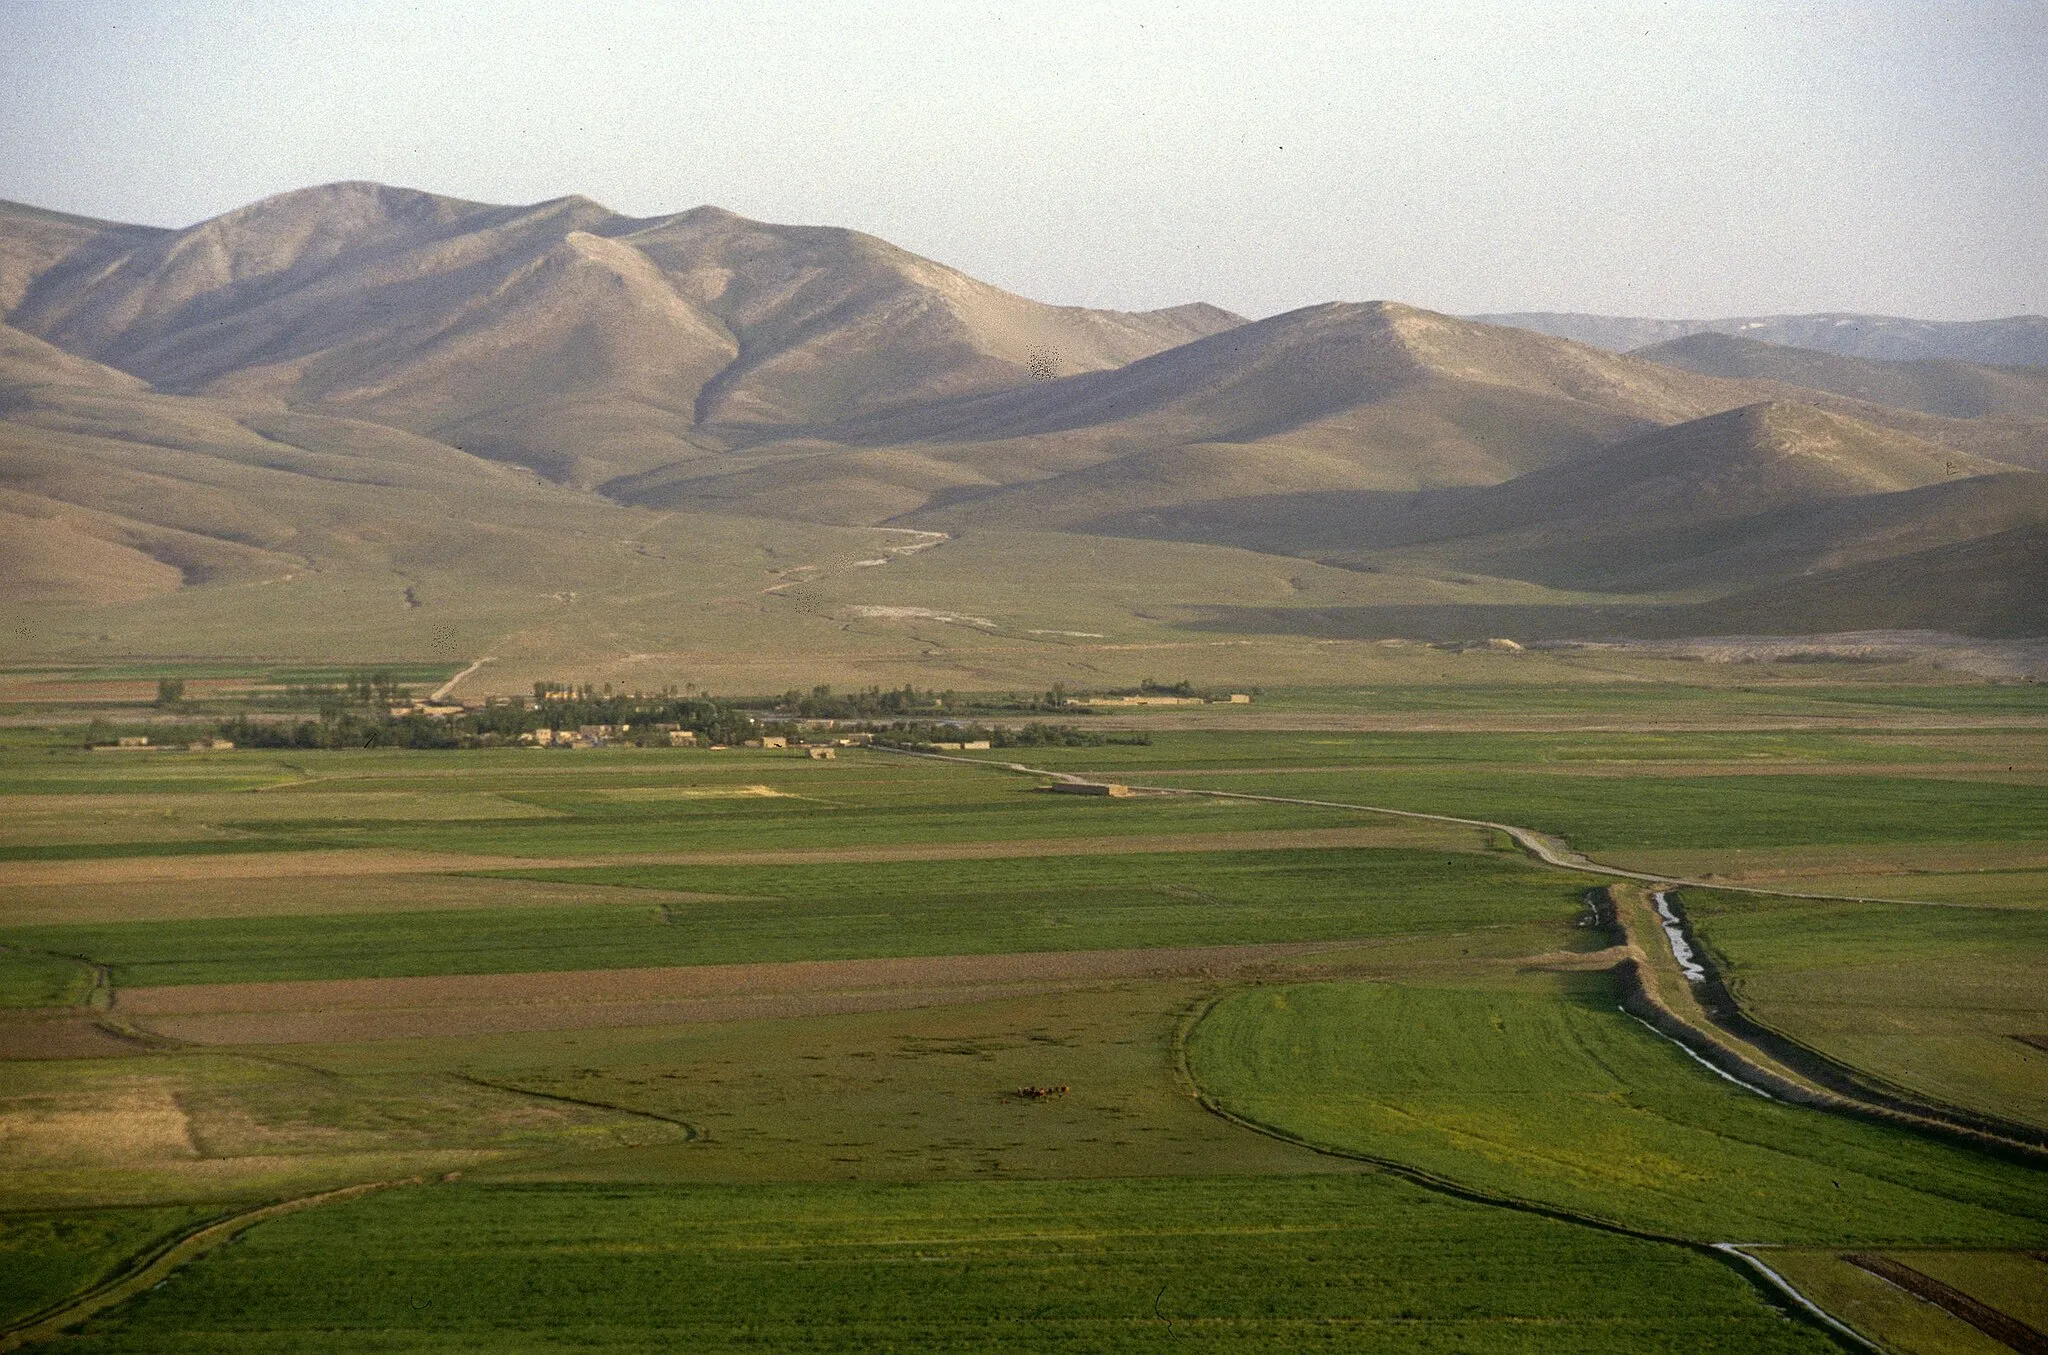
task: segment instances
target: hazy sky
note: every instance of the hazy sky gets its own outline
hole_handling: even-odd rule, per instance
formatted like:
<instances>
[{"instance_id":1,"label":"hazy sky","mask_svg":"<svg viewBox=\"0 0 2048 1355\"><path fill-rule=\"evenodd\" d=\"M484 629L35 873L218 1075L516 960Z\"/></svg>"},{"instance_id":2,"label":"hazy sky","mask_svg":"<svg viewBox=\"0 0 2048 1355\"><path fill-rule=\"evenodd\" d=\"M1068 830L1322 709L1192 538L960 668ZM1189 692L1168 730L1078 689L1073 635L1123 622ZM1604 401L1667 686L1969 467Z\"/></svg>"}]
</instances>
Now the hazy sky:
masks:
<instances>
[{"instance_id":1,"label":"hazy sky","mask_svg":"<svg viewBox=\"0 0 2048 1355\"><path fill-rule=\"evenodd\" d=\"M0 197L126 220L178 226L295 186L358 177L503 203L582 193L639 216L713 202L759 219L854 226L1044 301L1144 308L1203 298L1255 316L1327 299L1395 298L1446 311L1565 309L1676 316L1849 309L1959 319L2048 310L2048 3L1593 3L1588 0L1292 4L1001 3L394 3L270 0L0 0Z\"/></svg>"}]
</instances>

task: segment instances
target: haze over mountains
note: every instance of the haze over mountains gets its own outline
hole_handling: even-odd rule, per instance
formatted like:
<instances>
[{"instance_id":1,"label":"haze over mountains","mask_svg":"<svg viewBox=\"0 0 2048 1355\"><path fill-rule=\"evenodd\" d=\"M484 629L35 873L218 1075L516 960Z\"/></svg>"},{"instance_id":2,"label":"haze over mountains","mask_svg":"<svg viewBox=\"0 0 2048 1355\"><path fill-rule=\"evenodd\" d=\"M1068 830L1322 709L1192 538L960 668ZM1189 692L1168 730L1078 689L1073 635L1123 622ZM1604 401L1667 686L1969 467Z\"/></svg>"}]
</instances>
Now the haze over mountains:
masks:
<instances>
[{"instance_id":1,"label":"haze over mountains","mask_svg":"<svg viewBox=\"0 0 2048 1355\"><path fill-rule=\"evenodd\" d=\"M1981 321L1942 322L1859 314L1775 315L1702 320L1678 320L1547 312L1478 314L1471 319L1550 334L1618 352L1631 351L1697 334L1716 333L1843 356L1887 361L1945 359L1995 366L2048 364L2048 316L2028 315Z\"/></svg>"},{"instance_id":2,"label":"haze over mountains","mask_svg":"<svg viewBox=\"0 0 2048 1355\"><path fill-rule=\"evenodd\" d=\"M1635 350L1637 356L1704 375L1779 382L1886 405L1954 418L1977 419L2006 416L2034 419L2048 418L2048 366L1993 367L1940 358L1879 362L1715 332L1704 332Z\"/></svg>"},{"instance_id":3,"label":"haze over mountains","mask_svg":"<svg viewBox=\"0 0 2048 1355\"><path fill-rule=\"evenodd\" d=\"M579 197L506 208L367 183L288 193L176 232L0 206L0 567L17 647L25 652L470 654L525 645L536 654L673 653L679 644L833 646L874 654L982 647L1112 644L1216 632L1424 636L1805 633L1884 623L2010 634L2048 631L2048 372L2012 355L2048 362L2048 320L1941 326L1844 316L1712 323L1685 335L1558 322L1599 343L1465 319L1389 302L1317 305L1253 323L1199 302L1144 314L1041 305L847 229L766 225L711 208L636 220ZM1827 350L1760 341L1759 334L1827 340ZM2005 365L1923 356L1940 345Z\"/></svg>"}]
</instances>

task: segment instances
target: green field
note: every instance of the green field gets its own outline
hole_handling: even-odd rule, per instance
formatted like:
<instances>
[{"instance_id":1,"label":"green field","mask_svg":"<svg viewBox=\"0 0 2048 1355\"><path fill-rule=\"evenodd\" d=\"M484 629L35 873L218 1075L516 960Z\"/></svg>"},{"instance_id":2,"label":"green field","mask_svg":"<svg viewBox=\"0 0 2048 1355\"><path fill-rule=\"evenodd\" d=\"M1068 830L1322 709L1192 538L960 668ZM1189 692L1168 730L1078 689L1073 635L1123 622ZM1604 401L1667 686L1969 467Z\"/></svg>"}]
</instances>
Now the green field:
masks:
<instances>
[{"instance_id":1,"label":"green field","mask_svg":"<svg viewBox=\"0 0 2048 1355\"><path fill-rule=\"evenodd\" d=\"M11 1322L57 1302L120 1264L128 1257L220 1211L194 1206L170 1206L149 1208L49 1211L12 1211L0 1213L0 1323Z\"/></svg>"},{"instance_id":2,"label":"green field","mask_svg":"<svg viewBox=\"0 0 2048 1355\"><path fill-rule=\"evenodd\" d=\"M94 981L94 973L90 965L64 955L10 947L0 947L0 1008L36 1008L69 1006L84 1000Z\"/></svg>"},{"instance_id":3,"label":"green field","mask_svg":"<svg viewBox=\"0 0 2048 1355\"><path fill-rule=\"evenodd\" d=\"M1588 879L1542 871L1511 857L1366 849L1349 851L1160 854L858 865L623 867L521 872L514 879L622 886L616 906L390 913L5 929L0 940L25 949L84 955L110 967L119 986L514 972L1033 951L1124 949L1458 932L1537 919L1565 924L1581 913ZM635 890L691 891L697 898L643 901Z\"/></svg>"},{"instance_id":4,"label":"green field","mask_svg":"<svg viewBox=\"0 0 2048 1355\"><path fill-rule=\"evenodd\" d=\"M0 1234L17 1314L81 1287L180 1225L266 1200L370 1181L429 1181L268 1221L66 1340L89 1350L391 1350L690 1349L1339 1349L1418 1351L1838 1350L1704 1242L1758 1242L1909 1355L1981 1355L1951 1319L1873 1301L1845 1248L1951 1258L2011 1310L2021 1252L2048 1247L2048 1176L1885 1127L1759 1099L1617 1011L1606 936L1585 926L1588 877L1535 864L1494 833L1340 809L1177 795L1117 800L1039 794L1032 776L873 751L816 764L775 752L634 749L93 754L10 730L0 762L0 1049ZM1534 826L1602 859L1683 862L1696 875L1970 903L1944 908L1794 901L1688 888L1696 929L1754 1015L1913 1093L2041 1122L2048 1104L2043 1003L2048 745L2034 688L1764 680L1756 690L1609 674L1566 683L1548 659L1544 679L1263 694L1254 706L1133 715L1151 744L997 751L988 756L1127 780L1408 808ZM1312 949L1084 979L1058 977L1059 954L1280 942ZM243 1007L237 983L509 975L502 1000L474 988L305 990L304 1008ZM770 965L700 1012L636 1002L654 967ZM862 960L1008 955L1000 980L942 981ZM198 1009L122 1004L132 989L201 985ZM82 1007L98 964L110 975L112 1007ZM1439 729L1344 728L1410 712ZM46 1033L70 1031L70 1057L33 1057ZM91 1035L100 1013L142 1040ZM1413 655L1444 670L1474 656Z\"/></svg>"},{"instance_id":5,"label":"green field","mask_svg":"<svg viewBox=\"0 0 2048 1355\"><path fill-rule=\"evenodd\" d=\"M1513 823L1564 837L1587 852L1643 848L1722 849L1834 843L2035 842L2048 818L2048 786L1959 779L1829 775L1580 777L1506 773L1374 770L1345 773L1245 774L1202 778L1202 788L1373 805Z\"/></svg>"},{"instance_id":6,"label":"green field","mask_svg":"<svg viewBox=\"0 0 2048 1355\"><path fill-rule=\"evenodd\" d=\"M1011 749L970 755L987 760L1018 761L1063 770L1144 771L1152 769L1234 770L1253 768L1499 764L1526 767L1685 763L1730 761L1760 764L1937 762L1955 757L1933 735L1906 732L1877 735L1821 731L1588 731L1567 733L1467 731L1441 732L1309 730L1291 731L1214 729L1197 731L1165 729L1148 732L1149 744ZM1972 756L1989 762L1995 754L1979 750Z\"/></svg>"},{"instance_id":7,"label":"green field","mask_svg":"<svg viewBox=\"0 0 2048 1355\"><path fill-rule=\"evenodd\" d=\"M385 1194L273 1223L118 1316L92 1324L75 1345L89 1351L466 1350L671 1350L683 1332L691 1350L1074 1350L1078 1351L1334 1349L1415 1352L1825 1351L1833 1344L1771 1311L1730 1267L1692 1252L1447 1199L1381 1175L1301 1179L719 1188L444 1186Z\"/></svg>"},{"instance_id":8,"label":"green field","mask_svg":"<svg viewBox=\"0 0 2048 1355\"><path fill-rule=\"evenodd\" d=\"M2048 1044L2048 899L2035 896L2034 907L1945 907L1768 899L1708 890L1686 890L1686 906L1736 995L1758 1019L1854 1067L1927 1096L2048 1128L2048 1049L2024 1042L2030 1035Z\"/></svg>"},{"instance_id":9,"label":"green field","mask_svg":"<svg viewBox=\"0 0 2048 1355\"><path fill-rule=\"evenodd\" d=\"M2039 1245L2048 1241L2048 1176L1894 1130L1781 1104L1718 1078L1678 1048L1614 1009L1612 984L1603 976L1556 985L1561 991L1489 991L1356 983L1297 985L1233 992L1208 1013L1189 1038L1189 1068L1206 1093L1233 1113L1303 1140L1407 1165L1480 1189L1702 1241L1742 1239L1860 1245L1907 1242Z\"/></svg>"},{"instance_id":10,"label":"green field","mask_svg":"<svg viewBox=\"0 0 2048 1355\"><path fill-rule=\"evenodd\" d=\"M1359 816L1341 811L1299 811L1251 805L1227 807L1162 798L1104 807L1079 805L1071 798L1032 793L1031 783L1012 778L917 785L908 797L899 786L789 780L776 769L752 775L787 798L743 794L733 783L681 781L583 791L529 789L501 793L562 816L544 821L427 825L406 821L339 823L236 821L248 831L285 831L302 843L541 856L760 849L777 845L855 848L902 843L997 842L1009 839L1232 831L1353 825Z\"/></svg>"},{"instance_id":11,"label":"green field","mask_svg":"<svg viewBox=\"0 0 2048 1355\"><path fill-rule=\"evenodd\" d=\"M1914 711L2000 715L2048 713L2048 689L2036 684L1993 684L1964 680L1940 684L1903 681L1888 672L1865 682L1843 683L1836 665L1718 665L1630 657L1597 658L1565 652L1552 658L1559 667L1531 665L1481 654L1458 655L1448 666L1467 670L1462 681L1384 680L1350 687L1267 687L1256 697L1259 706L1309 715L1337 711L1486 715L1504 712L1581 714L1630 721L1706 717L1842 715L1844 705L1868 712ZM1401 656L1414 668L1422 655Z\"/></svg>"},{"instance_id":12,"label":"green field","mask_svg":"<svg viewBox=\"0 0 2048 1355\"><path fill-rule=\"evenodd\" d=\"M606 750L581 751L303 753L286 762L252 755L145 755L118 767L116 755L46 755L0 772L0 796L54 820L39 841L9 843L18 854L48 849L50 835L75 836L82 808L105 826L86 837L112 855L148 854L168 826L207 830L206 845L180 846L178 851L363 846L534 856L825 847L1337 826L1362 822L1356 814L1152 798L1102 806L1035 792L1036 781L950 764L863 752L835 764L814 764L779 753Z\"/></svg>"},{"instance_id":13,"label":"green field","mask_svg":"<svg viewBox=\"0 0 2048 1355\"><path fill-rule=\"evenodd\" d=\"M1772 1267L1789 1278L1802 1292L1861 1331L1881 1339L1884 1349L1904 1355L2009 1355L2012 1347L1983 1333L1938 1306L1852 1264L1837 1250L1774 1249L1763 1254ZM2038 1318L2043 1265L2021 1254L1965 1251L1932 1252L1882 1253L1900 1259L2023 1321Z\"/></svg>"}]
</instances>

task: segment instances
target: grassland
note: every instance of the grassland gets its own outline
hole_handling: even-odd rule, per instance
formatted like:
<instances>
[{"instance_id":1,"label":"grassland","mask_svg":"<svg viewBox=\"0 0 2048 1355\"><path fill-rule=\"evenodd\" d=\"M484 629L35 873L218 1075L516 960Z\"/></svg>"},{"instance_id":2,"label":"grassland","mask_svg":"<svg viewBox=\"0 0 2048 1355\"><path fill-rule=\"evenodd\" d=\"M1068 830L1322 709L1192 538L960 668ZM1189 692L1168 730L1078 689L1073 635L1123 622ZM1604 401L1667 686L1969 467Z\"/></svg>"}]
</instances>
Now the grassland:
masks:
<instances>
[{"instance_id":1,"label":"grassland","mask_svg":"<svg viewBox=\"0 0 2048 1355\"><path fill-rule=\"evenodd\" d=\"M1356 1169L1273 1141L1256 1143L1196 1106L1173 1076L1172 1039L1187 1009L1206 989L1199 978L1105 983L977 1000L974 994L915 1010L300 1047L276 1051L332 1079L382 1086L459 1071L476 1086L609 1106L689 1127L692 1133L625 1151L549 1153L539 1161L505 1159L470 1171L499 1180L657 1181L676 1184L1247 1176L1280 1177ZM1067 1095L1021 1099L1018 1088L1067 1085Z\"/></svg>"},{"instance_id":2,"label":"grassland","mask_svg":"<svg viewBox=\"0 0 2048 1355\"><path fill-rule=\"evenodd\" d=\"M88 956L111 969L119 987L438 974L472 974L1054 950L1127 949L1466 931L1538 918L1564 924L1581 912L1585 882L1491 855L1332 850L1318 852L1194 853L1037 859L1023 872L1017 860L784 867L627 867L525 872L523 879L694 891L695 899L588 906L225 919L6 929L0 936L17 948Z\"/></svg>"},{"instance_id":3,"label":"grassland","mask_svg":"<svg viewBox=\"0 0 2048 1355\"><path fill-rule=\"evenodd\" d=\"M1236 1113L1331 1147L1647 1233L1775 1244L1788 1269L1878 1323L1857 1278L1828 1268L1844 1249L1993 1256L2048 1245L2048 1189L2037 1172L1875 1126L1761 1101L1619 1014L1575 874L1538 867L1486 832L1328 809L1174 796L1115 801L1035 794L1031 778L960 764L852 752L833 765L744 750L87 754L17 730L0 742L0 1048L33 1051L35 1031L93 1031L103 1009L74 1006L106 965L116 1021L149 1042L98 1034L62 1058L0 1060L0 1234L42 1257L19 1306L79 1285L191 1215L363 1181L433 1181L267 1222L73 1340L91 1350L656 1348L687 1329L693 1348L1140 1349L1169 1345L1405 1350L1825 1349L1725 1258L1442 1194L1204 1112L1178 1068ZM1451 682L1096 719L1147 728L1153 743L1001 755L1126 780L1411 807L1544 827L1603 859L1686 862L1696 874L1975 890L1975 907L1898 909L1687 891L1698 930L1760 1016L1915 1092L2019 1115L2040 1100L2048 1054L2009 1037L2034 1020L2048 744L2031 689L1767 681L1754 693L1608 673L1559 687L1539 682ZM1225 963L1185 947L1265 947ZM1077 971L1039 957L1128 957ZM1966 1334L1898 1349L1971 1351ZM463 1021L491 1002L512 1022Z\"/></svg>"},{"instance_id":4,"label":"grassland","mask_svg":"<svg viewBox=\"0 0 2048 1355\"><path fill-rule=\"evenodd\" d=\"M1232 1112L1307 1141L1401 1163L1494 1192L1701 1240L1766 1238L1789 1241L2033 1244L2048 1237L2048 1181L2037 1171L1939 1147L1899 1131L1779 1104L1705 1072L1682 1051L1614 1009L1611 982L1605 975L1545 982L1553 991L1480 990L1358 983L1292 985L1232 993L1209 1012L1188 1039L1190 1069L1207 1093Z\"/></svg>"},{"instance_id":5,"label":"grassland","mask_svg":"<svg viewBox=\"0 0 2048 1355\"><path fill-rule=\"evenodd\" d=\"M9 947L0 949L0 1008L45 1008L70 1006L82 1002L91 988L95 977L92 967L76 959L64 955Z\"/></svg>"},{"instance_id":6,"label":"grassland","mask_svg":"<svg viewBox=\"0 0 2048 1355\"><path fill-rule=\"evenodd\" d=\"M2029 905L1946 907L1772 899L1689 889L1683 897L1711 953L1745 1008L1763 1022L1854 1067L1927 1096L2031 1124L2048 1126L2048 1053L2025 1037L2048 1040L2048 898L2035 893Z\"/></svg>"},{"instance_id":7,"label":"grassland","mask_svg":"<svg viewBox=\"0 0 2048 1355\"><path fill-rule=\"evenodd\" d=\"M1770 776L1655 776L1609 777L1547 776L1517 772L1375 771L1336 773L1245 774L1204 778L1202 788L1383 806L1515 823L1565 837L1584 851L1724 849L1840 843L2034 842L2048 816L2048 786L1893 776L1794 774Z\"/></svg>"},{"instance_id":8,"label":"grassland","mask_svg":"<svg viewBox=\"0 0 2048 1355\"><path fill-rule=\"evenodd\" d=\"M0 1323L9 1323L52 1305L154 1243L216 1212L197 1205L120 1209L0 1212Z\"/></svg>"},{"instance_id":9,"label":"grassland","mask_svg":"<svg viewBox=\"0 0 2048 1355\"><path fill-rule=\"evenodd\" d=\"M2013 1347L1980 1331L1943 1308L1857 1266L1836 1250L1772 1249L1764 1254L1772 1267L1792 1280L1801 1291L1900 1355L2007 1355ZM1904 1250L1879 1254L1907 1264L2012 1317L2044 1331L2041 1301L2048 1265L2027 1254L2007 1252Z\"/></svg>"},{"instance_id":10,"label":"grassland","mask_svg":"<svg viewBox=\"0 0 2048 1355\"><path fill-rule=\"evenodd\" d=\"M273 1224L118 1316L92 1324L78 1343L83 1350L556 1349L571 1344L626 1351L669 1349L680 1331L694 1350L1092 1350L1333 1348L1393 1351L1821 1351L1831 1346L1811 1330L1786 1323L1728 1268L1684 1251L1453 1201L1382 1176L1299 1179L713 1188L456 1185L379 1196Z\"/></svg>"}]
</instances>

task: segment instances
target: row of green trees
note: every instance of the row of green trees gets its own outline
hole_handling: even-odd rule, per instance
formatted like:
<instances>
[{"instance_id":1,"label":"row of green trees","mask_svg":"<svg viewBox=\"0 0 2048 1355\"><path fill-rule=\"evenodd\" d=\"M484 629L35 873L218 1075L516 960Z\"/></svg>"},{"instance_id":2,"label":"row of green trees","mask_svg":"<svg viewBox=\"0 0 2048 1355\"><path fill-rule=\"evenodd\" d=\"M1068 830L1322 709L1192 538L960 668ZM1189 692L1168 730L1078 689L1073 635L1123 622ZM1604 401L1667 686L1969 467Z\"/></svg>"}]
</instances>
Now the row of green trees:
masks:
<instances>
[{"instance_id":1,"label":"row of green trees","mask_svg":"<svg viewBox=\"0 0 2048 1355\"><path fill-rule=\"evenodd\" d=\"M290 709L342 710L410 703L413 699L413 690L387 671L359 671L336 683L296 683L260 698L262 704ZM167 709L176 708L187 700L186 680L175 677L164 677L157 680L156 706Z\"/></svg>"},{"instance_id":2,"label":"row of green trees","mask_svg":"<svg viewBox=\"0 0 2048 1355\"><path fill-rule=\"evenodd\" d=\"M210 735L249 748L343 749L393 747L440 749L518 744L526 734L603 728L607 741L662 746L671 730L692 730L711 743L737 744L766 735L797 735L804 721L833 720L839 732L869 732L885 743L909 747L937 743L987 740L995 747L1092 746L1107 743L1148 743L1143 735L1109 736L1081 730L1070 724L1035 721L1020 728L962 722L960 716L1075 711L1074 698L1061 686L1037 695L962 698L956 692L905 687L838 693L824 685L759 700L724 699L667 688L657 693L619 692L608 686L535 683L532 701L502 700L447 716L392 711L413 704L413 692L386 672L362 672L334 684L296 686L288 691L294 705L315 707L312 717L264 720L245 710L208 727L187 724L168 734L168 742ZM175 708L185 697L181 679L160 680L158 705ZM1169 687L1147 681L1144 691L1185 693L1193 689L1185 682ZM113 731L96 729L93 738L102 742Z\"/></svg>"},{"instance_id":3,"label":"row of green trees","mask_svg":"<svg viewBox=\"0 0 2048 1355\"><path fill-rule=\"evenodd\" d=\"M770 710L776 715L799 719L867 720L876 719L900 719L924 714L945 716L1040 713L1067 709L1068 699L1064 689L1058 687L1041 694L963 695L952 690L918 689L908 683L900 689L885 689L877 685L861 691L836 692L828 685L817 685L808 692L793 688L776 697L736 703Z\"/></svg>"},{"instance_id":4,"label":"row of green trees","mask_svg":"<svg viewBox=\"0 0 2048 1355\"><path fill-rule=\"evenodd\" d=\"M1142 733L1107 734L1062 724L1035 722L1016 728L957 723L897 722L869 729L876 743L885 746L919 749L938 744L987 741L993 748L1071 747L1114 745L1148 746L1152 740Z\"/></svg>"},{"instance_id":5,"label":"row of green trees","mask_svg":"<svg viewBox=\"0 0 2048 1355\"><path fill-rule=\"evenodd\" d=\"M670 729L692 729L714 742L738 743L761 734L762 726L750 716L711 698L675 695L607 694L585 689L545 697L533 703L493 704L446 717L412 713L393 715L386 706L327 706L315 718L292 721L262 721L243 713L218 724L214 734L247 748L453 748L497 746L521 742L522 735L543 730L572 732L587 727L609 727L608 741L665 745Z\"/></svg>"}]
</instances>

